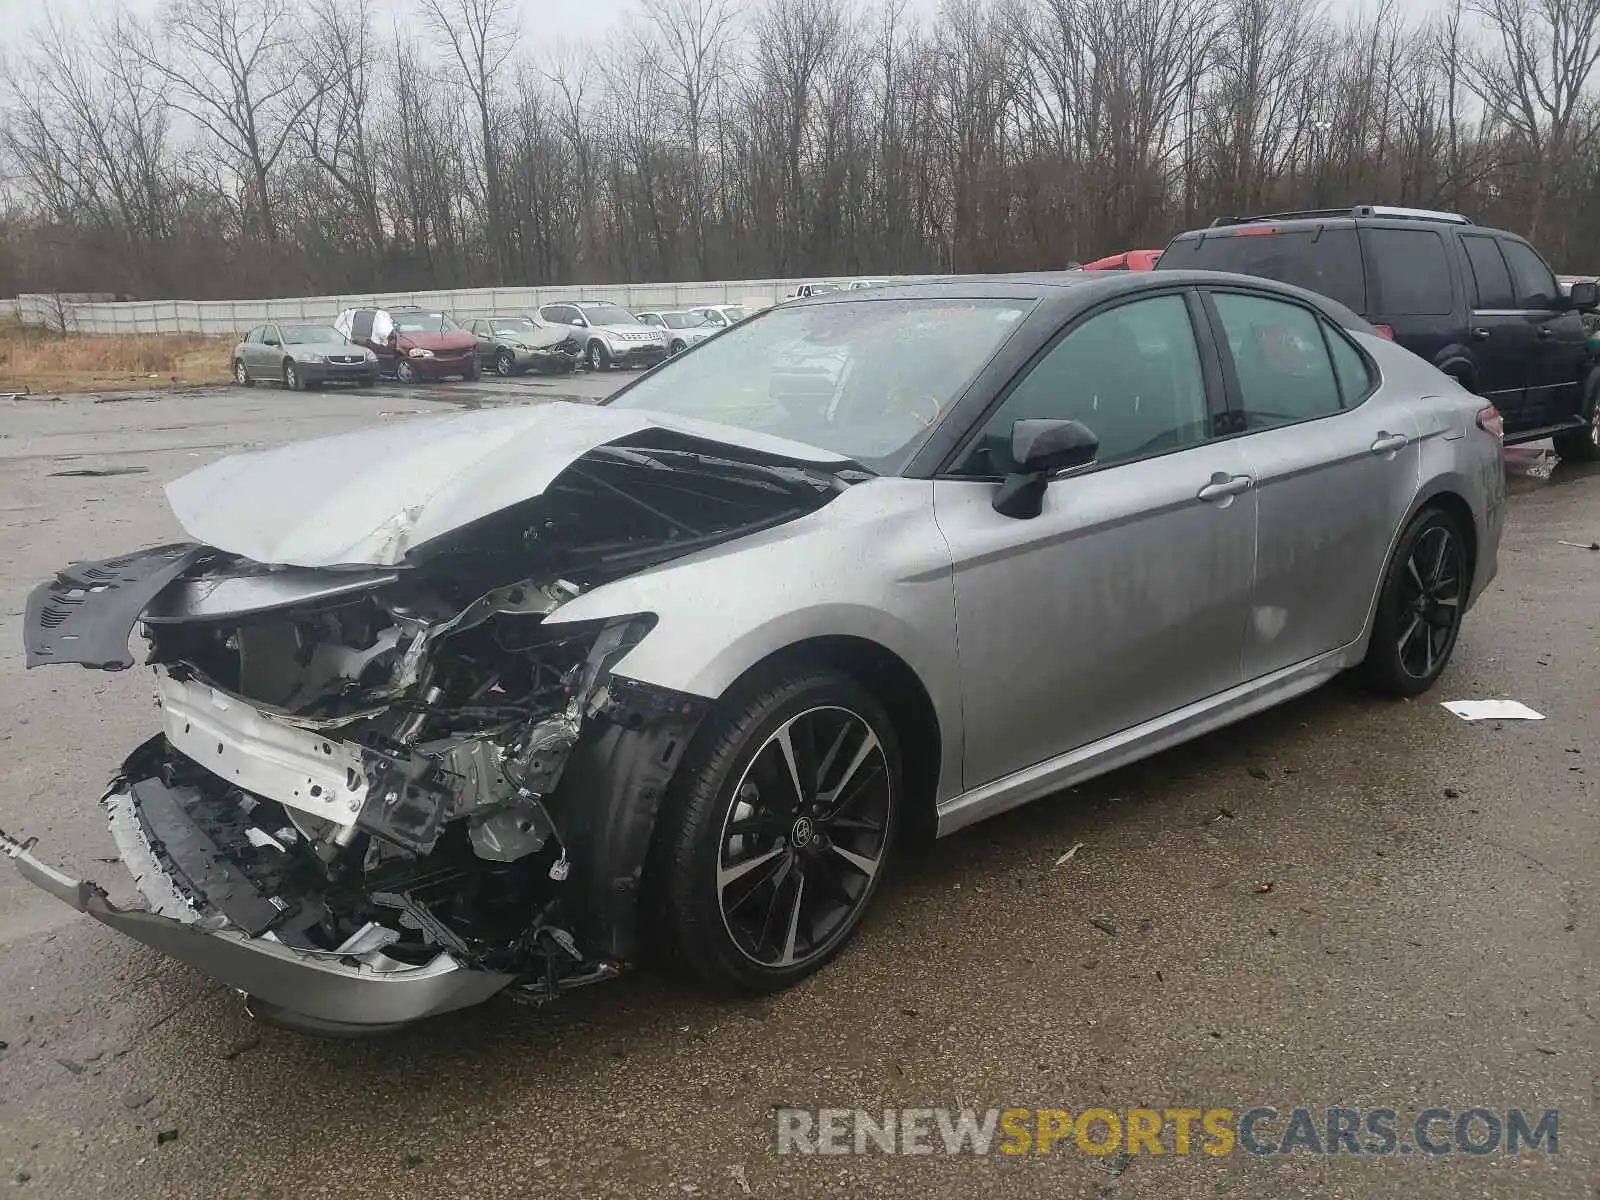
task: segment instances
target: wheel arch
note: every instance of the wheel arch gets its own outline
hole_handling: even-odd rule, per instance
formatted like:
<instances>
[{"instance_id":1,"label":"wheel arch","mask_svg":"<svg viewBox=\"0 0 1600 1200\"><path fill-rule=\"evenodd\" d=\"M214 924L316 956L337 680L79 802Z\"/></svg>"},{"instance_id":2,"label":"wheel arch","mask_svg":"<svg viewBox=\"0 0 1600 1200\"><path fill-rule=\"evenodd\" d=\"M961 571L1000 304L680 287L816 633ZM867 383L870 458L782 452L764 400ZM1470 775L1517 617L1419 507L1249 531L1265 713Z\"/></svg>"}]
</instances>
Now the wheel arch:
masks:
<instances>
[{"instance_id":1,"label":"wheel arch","mask_svg":"<svg viewBox=\"0 0 1600 1200\"><path fill-rule=\"evenodd\" d=\"M937 799L944 735L932 697L919 675L901 656L880 643L858 635L829 634L810 637L779 648L746 668L723 695L732 695L784 674L822 666L849 676L872 693L883 706L892 724L901 752L901 768L908 804L901 831L917 840L932 840L937 826Z\"/></svg>"},{"instance_id":2,"label":"wheel arch","mask_svg":"<svg viewBox=\"0 0 1600 1200\"><path fill-rule=\"evenodd\" d=\"M1385 557L1383 569L1376 580L1362 634L1357 644L1358 658L1365 654L1377 617L1378 604L1405 531L1422 511L1431 507L1444 510L1457 521L1465 537L1468 560L1466 594L1470 597L1477 580L1480 547L1478 524L1470 504L1462 493L1466 490L1465 480L1444 477L1433 481L1419 492L1402 521L1397 524Z\"/></svg>"}]
</instances>

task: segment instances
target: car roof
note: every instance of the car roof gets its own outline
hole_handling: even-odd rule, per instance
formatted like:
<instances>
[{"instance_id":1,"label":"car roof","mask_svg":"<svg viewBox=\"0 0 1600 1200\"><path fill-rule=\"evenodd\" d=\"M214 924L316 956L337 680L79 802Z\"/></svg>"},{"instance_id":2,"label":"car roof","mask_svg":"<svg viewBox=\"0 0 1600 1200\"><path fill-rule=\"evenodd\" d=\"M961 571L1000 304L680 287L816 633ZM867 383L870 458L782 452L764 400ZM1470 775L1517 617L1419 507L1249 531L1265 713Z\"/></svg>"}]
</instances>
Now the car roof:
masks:
<instances>
[{"instance_id":1,"label":"car roof","mask_svg":"<svg viewBox=\"0 0 1600 1200\"><path fill-rule=\"evenodd\" d=\"M1296 286L1260 276L1208 270L1171 269L1156 271L1120 272L1049 271L1003 275L950 276L826 294L787 303L781 308L880 303L897 299L1004 299L1054 303L1064 309L1084 309L1117 296L1187 286L1222 285L1274 292L1315 306L1344 327L1367 330L1367 322L1343 305L1327 297Z\"/></svg>"}]
</instances>

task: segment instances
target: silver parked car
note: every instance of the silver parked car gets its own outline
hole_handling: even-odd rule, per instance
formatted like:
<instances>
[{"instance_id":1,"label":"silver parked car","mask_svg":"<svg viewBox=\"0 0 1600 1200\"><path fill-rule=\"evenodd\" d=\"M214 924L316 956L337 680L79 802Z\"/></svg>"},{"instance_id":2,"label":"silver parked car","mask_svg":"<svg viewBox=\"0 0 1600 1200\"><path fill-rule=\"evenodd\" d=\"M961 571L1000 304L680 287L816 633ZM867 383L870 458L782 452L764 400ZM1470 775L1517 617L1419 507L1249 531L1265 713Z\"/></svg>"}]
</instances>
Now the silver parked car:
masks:
<instances>
[{"instance_id":1,"label":"silver parked car","mask_svg":"<svg viewBox=\"0 0 1600 1200\"><path fill-rule=\"evenodd\" d=\"M615 366L651 366L668 356L667 341L661 330L643 324L631 313L614 303L602 300L569 303L554 303L541 306L536 316L540 325L561 327L583 345L586 365L592 370L602 370Z\"/></svg>"},{"instance_id":2,"label":"silver parked car","mask_svg":"<svg viewBox=\"0 0 1600 1200\"><path fill-rule=\"evenodd\" d=\"M963 279L834 295L765 311L594 406L566 402L459 412L226 458L168 486L169 503L191 541L70 566L28 598L27 663L130 667L129 632L141 628L160 701L154 736L127 756L103 798L115 840L148 908L131 911L44 863L27 840L0 839L26 876L76 908L247 993L256 1016L316 1030L375 1030L473 1004L509 987L544 995L610 976L662 945L711 982L748 991L784 988L820 968L847 942L909 834L946 834L1286 700L1352 668L1389 695L1419 695L1444 671L1467 610L1495 576L1505 501L1496 411L1332 302L1264 279L1176 272ZM777 367L784 358L835 364L811 373Z\"/></svg>"},{"instance_id":3,"label":"silver parked car","mask_svg":"<svg viewBox=\"0 0 1600 1200\"><path fill-rule=\"evenodd\" d=\"M645 311L634 314L642 324L659 329L667 339L669 355L678 354L711 336L725 326L712 321L703 311L694 312L675 311Z\"/></svg>"},{"instance_id":4,"label":"silver parked car","mask_svg":"<svg viewBox=\"0 0 1600 1200\"><path fill-rule=\"evenodd\" d=\"M353 382L361 386L373 386L378 378L378 359L372 351L355 344L329 324L276 322L254 327L235 346L231 356L233 378L244 387L263 380L278 382L292 390L320 387L325 382Z\"/></svg>"},{"instance_id":5,"label":"silver parked car","mask_svg":"<svg viewBox=\"0 0 1600 1200\"><path fill-rule=\"evenodd\" d=\"M751 315L749 309L741 305L723 304L700 306L686 310L689 316L703 319L707 324L719 328L726 328L746 319Z\"/></svg>"}]
</instances>

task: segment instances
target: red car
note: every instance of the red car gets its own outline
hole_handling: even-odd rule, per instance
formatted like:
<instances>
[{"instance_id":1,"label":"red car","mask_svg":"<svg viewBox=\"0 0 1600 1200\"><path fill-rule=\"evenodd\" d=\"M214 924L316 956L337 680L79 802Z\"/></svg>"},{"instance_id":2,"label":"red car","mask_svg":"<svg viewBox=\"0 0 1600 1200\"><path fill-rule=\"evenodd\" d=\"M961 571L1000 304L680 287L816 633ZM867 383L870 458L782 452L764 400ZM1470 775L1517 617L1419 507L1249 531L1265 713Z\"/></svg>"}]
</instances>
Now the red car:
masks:
<instances>
[{"instance_id":1,"label":"red car","mask_svg":"<svg viewBox=\"0 0 1600 1200\"><path fill-rule=\"evenodd\" d=\"M1129 251L1106 257L1084 265L1082 269L1088 271L1119 271L1123 270L1144 271L1153 270L1156 262L1164 251L1160 249L1130 250Z\"/></svg>"},{"instance_id":2,"label":"red car","mask_svg":"<svg viewBox=\"0 0 1600 1200\"><path fill-rule=\"evenodd\" d=\"M369 348L378 356L380 373L406 383L457 376L472 381L480 376L476 337L456 323L448 313L416 307L347 309L334 320L334 327L351 341Z\"/></svg>"}]
</instances>

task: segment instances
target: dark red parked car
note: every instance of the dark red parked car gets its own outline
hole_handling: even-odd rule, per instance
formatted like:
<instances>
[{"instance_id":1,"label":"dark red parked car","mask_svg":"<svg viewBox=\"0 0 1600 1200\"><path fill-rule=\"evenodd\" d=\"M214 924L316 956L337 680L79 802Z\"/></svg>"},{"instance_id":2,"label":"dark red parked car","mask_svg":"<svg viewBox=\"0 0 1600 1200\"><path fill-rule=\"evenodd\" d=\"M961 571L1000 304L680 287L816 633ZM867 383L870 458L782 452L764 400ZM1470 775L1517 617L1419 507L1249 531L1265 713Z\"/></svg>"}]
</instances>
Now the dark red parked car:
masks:
<instances>
[{"instance_id":1,"label":"dark red parked car","mask_svg":"<svg viewBox=\"0 0 1600 1200\"><path fill-rule=\"evenodd\" d=\"M380 373L406 383L422 379L435 380L455 376L475 381L480 375L476 338L445 312L415 307L346 309L335 319L334 326L354 343L370 348L378 357Z\"/></svg>"}]
</instances>

